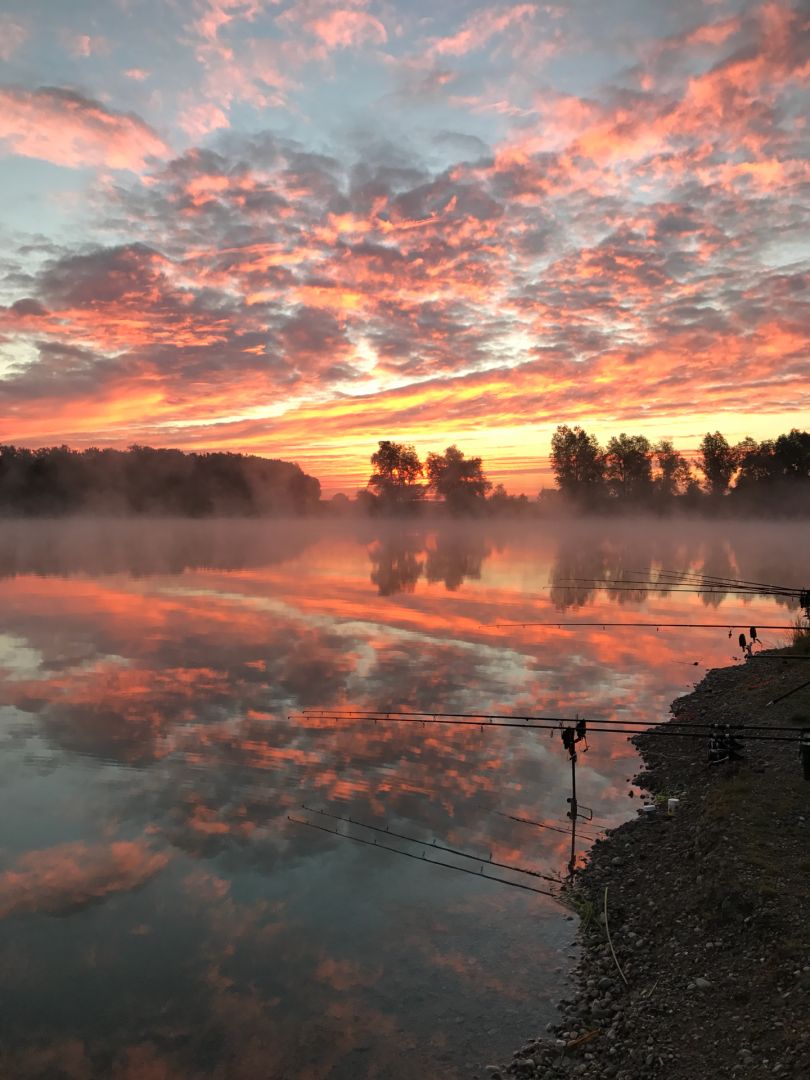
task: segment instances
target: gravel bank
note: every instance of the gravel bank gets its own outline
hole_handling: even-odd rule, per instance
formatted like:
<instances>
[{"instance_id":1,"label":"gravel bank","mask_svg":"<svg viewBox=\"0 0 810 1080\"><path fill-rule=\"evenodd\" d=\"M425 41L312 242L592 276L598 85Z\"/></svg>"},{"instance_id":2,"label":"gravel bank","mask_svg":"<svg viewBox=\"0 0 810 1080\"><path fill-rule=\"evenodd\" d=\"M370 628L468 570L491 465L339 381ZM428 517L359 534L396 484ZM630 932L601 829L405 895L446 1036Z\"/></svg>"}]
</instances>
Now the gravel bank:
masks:
<instances>
[{"instance_id":1,"label":"gravel bank","mask_svg":"<svg viewBox=\"0 0 810 1080\"><path fill-rule=\"evenodd\" d=\"M677 815L668 818L665 810L624 824L594 846L587 868L579 874L571 895L580 915L581 960L572 975L573 993L560 1004L561 1021L523 1046L507 1066L487 1066L482 1076L550 1079L570 1076L616 1080L676 1080L784 1078L810 1078L810 788L795 748L777 743L747 743L747 764L708 768L703 741L641 735L636 741L646 767L637 780L654 797L679 796ZM767 726L810 726L810 689L769 707L766 703L810 678L810 663L789 662L772 654L737 667L711 670L693 693L672 703L673 719L755 723ZM612 955L605 928L605 891L608 929L622 975Z\"/></svg>"}]
</instances>

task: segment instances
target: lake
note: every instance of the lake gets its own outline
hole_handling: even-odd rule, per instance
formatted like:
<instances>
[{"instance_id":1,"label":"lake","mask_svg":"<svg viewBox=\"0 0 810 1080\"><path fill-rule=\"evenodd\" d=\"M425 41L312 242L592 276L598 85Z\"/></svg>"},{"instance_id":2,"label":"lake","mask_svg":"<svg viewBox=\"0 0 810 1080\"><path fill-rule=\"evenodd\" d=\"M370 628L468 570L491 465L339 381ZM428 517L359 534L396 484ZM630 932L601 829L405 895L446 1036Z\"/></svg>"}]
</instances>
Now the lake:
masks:
<instances>
[{"instance_id":1,"label":"lake","mask_svg":"<svg viewBox=\"0 0 810 1080\"><path fill-rule=\"evenodd\" d=\"M553 898L487 880L479 873L554 891L550 882L434 849L431 842L555 878L565 875L571 845L566 815L572 771L558 732L329 719L302 710L418 710L660 721L709 667L739 662L736 625L790 624L798 612L778 600L665 589L604 592L585 579L637 581L661 569L805 586L806 525L797 524L598 521L501 523L190 521L73 521L0 524L0 665L2 669L0 807L0 1075L13 1077L248 1078L467 1077L545 1029L564 986L576 924ZM631 781L639 761L625 734L597 732L578 759L578 797L594 814L576 841L578 859L600 831L633 815L638 803ZM609 627L615 621L719 623L714 629ZM301 809L301 804L415 838L405 841ZM367 840L363 845L289 820L289 816ZM761 629L764 644L783 644L787 631ZM474 873L428 864L423 854ZM374 848L374 840L417 858Z\"/></svg>"}]
</instances>

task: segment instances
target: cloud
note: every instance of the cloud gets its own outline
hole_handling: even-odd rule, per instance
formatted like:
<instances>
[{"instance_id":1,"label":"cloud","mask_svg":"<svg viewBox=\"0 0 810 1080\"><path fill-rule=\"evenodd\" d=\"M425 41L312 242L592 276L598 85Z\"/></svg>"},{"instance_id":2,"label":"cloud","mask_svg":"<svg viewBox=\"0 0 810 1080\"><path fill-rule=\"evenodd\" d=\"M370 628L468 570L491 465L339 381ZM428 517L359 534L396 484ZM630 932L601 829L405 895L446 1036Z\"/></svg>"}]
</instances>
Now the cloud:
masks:
<instances>
[{"instance_id":1,"label":"cloud","mask_svg":"<svg viewBox=\"0 0 810 1080\"><path fill-rule=\"evenodd\" d=\"M103 900L112 894L131 891L142 886L167 865L169 859L166 854L153 851L142 841L119 841L109 844L67 843L46 849L31 851L18 857L14 864L0 875L0 919L21 914L64 915Z\"/></svg>"},{"instance_id":2,"label":"cloud","mask_svg":"<svg viewBox=\"0 0 810 1080\"><path fill-rule=\"evenodd\" d=\"M807 164L799 102L806 64L799 10L773 4L718 23L685 12L676 32L657 37L654 11L621 48L633 63L580 90L538 83L522 45L537 31L601 56L596 25L586 34L573 19L520 5L476 12L428 41L424 24L386 22L389 82L400 90L380 97L387 116L443 101L440 126L404 140L376 125L326 137L232 130L238 101L264 109L276 92L293 100L330 49L360 45L379 60L381 32L369 30L370 7L309 1L282 10L227 2L203 8L214 21L192 35L205 84L202 94L183 89L178 117L191 137L207 141L172 159L153 160L141 177L107 185L96 204L105 225L126 243L65 245L54 253L7 252L2 331L13 348L0 396L9 438L124 443L138 440L269 452L283 444L318 474L334 470L342 452L349 456L343 475L361 476L371 441L386 428L486 451L486 430L513 427L523 470L532 424L591 418L598 423L678 416L698 398L736 416L756 386L763 416L803 410L806 403L796 371L806 337L795 297L807 269L797 248ZM473 95L465 71L444 71L436 61L474 53L486 77ZM319 20L325 35L315 47L308 26ZM307 434L316 426L323 444L320 459ZM756 365L728 368L747 351ZM489 454L512 470L500 445Z\"/></svg>"},{"instance_id":3,"label":"cloud","mask_svg":"<svg viewBox=\"0 0 810 1080\"><path fill-rule=\"evenodd\" d=\"M0 60L7 61L17 52L28 38L28 32L25 26L9 15L0 14Z\"/></svg>"},{"instance_id":4,"label":"cloud","mask_svg":"<svg viewBox=\"0 0 810 1080\"><path fill-rule=\"evenodd\" d=\"M486 9L471 16L455 34L436 39L432 45L432 53L442 56L460 56L481 49L495 36L515 26L523 24L537 15L537 7L533 4L520 4L511 7L492 10Z\"/></svg>"},{"instance_id":5,"label":"cloud","mask_svg":"<svg viewBox=\"0 0 810 1080\"><path fill-rule=\"evenodd\" d=\"M136 115L116 112L74 90L50 86L31 90L20 87L0 88L0 144L9 152L22 156L38 158L69 167L106 166L119 169L140 169L150 157L164 157L169 150L161 138Z\"/></svg>"},{"instance_id":6,"label":"cloud","mask_svg":"<svg viewBox=\"0 0 810 1080\"><path fill-rule=\"evenodd\" d=\"M338 9L310 21L307 25L308 29L330 49L343 48L356 48L365 45L377 45L387 43L388 36L384 25L380 20L366 12L360 11Z\"/></svg>"},{"instance_id":7,"label":"cloud","mask_svg":"<svg viewBox=\"0 0 810 1080\"><path fill-rule=\"evenodd\" d=\"M77 57L89 58L94 55L102 55L108 53L110 49L109 42L103 37L98 35L94 36L84 34L80 34L72 37L69 44L70 51Z\"/></svg>"},{"instance_id":8,"label":"cloud","mask_svg":"<svg viewBox=\"0 0 810 1080\"><path fill-rule=\"evenodd\" d=\"M207 41L215 42L220 37L220 31L235 21L242 19L252 21L260 14L264 6L264 0L203 0L200 5L202 12L194 24L194 29Z\"/></svg>"}]
</instances>

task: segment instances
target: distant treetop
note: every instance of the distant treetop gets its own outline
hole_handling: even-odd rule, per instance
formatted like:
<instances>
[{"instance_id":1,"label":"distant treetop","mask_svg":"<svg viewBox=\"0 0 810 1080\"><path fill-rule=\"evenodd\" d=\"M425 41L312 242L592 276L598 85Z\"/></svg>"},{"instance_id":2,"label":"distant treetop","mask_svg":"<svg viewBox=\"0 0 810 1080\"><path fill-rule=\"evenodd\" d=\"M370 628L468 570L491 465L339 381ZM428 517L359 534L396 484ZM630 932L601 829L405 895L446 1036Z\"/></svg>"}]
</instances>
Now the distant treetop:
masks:
<instances>
[{"instance_id":1,"label":"distant treetop","mask_svg":"<svg viewBox=\"0 0 810 1080\"><path fill-rule=\"evenodd\" d=\"M65 446L32 450L5 445L0 447L0 514L48 516L78 513L176 515L182 516L304 514L318 507L320 496L320 482L293 463L227 452L192 453L134 445L125 451L93 448L77 452Z\"/></svg>"}]
</instances>

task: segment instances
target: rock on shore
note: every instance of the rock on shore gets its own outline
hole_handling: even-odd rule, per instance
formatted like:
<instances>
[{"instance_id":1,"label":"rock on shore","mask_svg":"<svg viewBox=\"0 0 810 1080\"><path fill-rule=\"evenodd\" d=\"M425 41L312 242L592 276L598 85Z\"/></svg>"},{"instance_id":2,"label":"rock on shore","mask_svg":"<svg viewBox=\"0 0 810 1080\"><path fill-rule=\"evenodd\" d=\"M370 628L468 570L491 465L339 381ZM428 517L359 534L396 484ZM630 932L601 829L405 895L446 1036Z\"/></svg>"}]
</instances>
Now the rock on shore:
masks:
<instances>
[{"instance_id":1,"label":"rock on shore","mask_svg":"<svg viewBox=\"0 0 810 1080\"><path fill-rule=\"evenodd\" d=\"M597 843L569 895L580 915L581 960L573 975L574 991L560 1005L561 1019L546 1032L527 1042L506 1066L487 1066L487 1076L507 1078L583 1077L587 1080L700 1080L810 1077L810 782L804 780L796 748L786 743L748 741L745 764L709 767L703 740L662 738L647 733L635 739L646 766L637 781L661 802L654 814L628 822ZM808 664L790 663L773 654L740 667L711 670L693 693L673 703L671 724L687 721L743 723L795 727L810 726L810 689L769 707L767 702L808 679ZM681 799L676 815L668 818L664 802L669 794ZM604 912L616 957L610 953Z\"/></svg>"}]
</instances>

